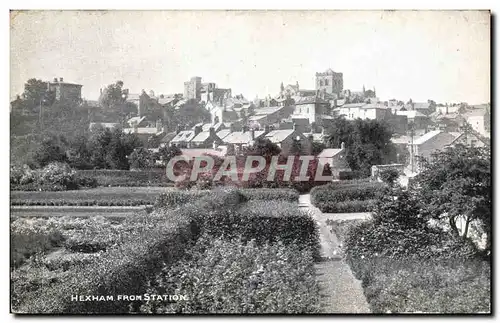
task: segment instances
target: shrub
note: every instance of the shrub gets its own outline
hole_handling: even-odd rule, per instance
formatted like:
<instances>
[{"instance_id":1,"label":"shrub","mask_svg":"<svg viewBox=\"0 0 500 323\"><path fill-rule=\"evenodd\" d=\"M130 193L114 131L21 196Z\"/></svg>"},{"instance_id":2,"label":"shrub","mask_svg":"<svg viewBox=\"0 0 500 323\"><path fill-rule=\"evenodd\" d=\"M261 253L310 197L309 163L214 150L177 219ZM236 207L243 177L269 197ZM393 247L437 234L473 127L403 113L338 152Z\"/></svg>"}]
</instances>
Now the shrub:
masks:
<instances>
[{"instance_id":1,"label":"shrub","mask_svg":"<svg viewBox=\"0 0 500 323\"><path fill-rule=\"evenodd\" d=\"M168 208L177 207L185 204L191 202L193 202L202 197L209 195L211 191L200 191L196 190L190 191L186 191L173 190L160 194L156 199L154 204L154 208Z\"/></svg>"},{"instance_id":2,"label":"shrub","mask_svg":"<svg viewBox=\"0 0 500 323\"><path fill-rule=\"evenodd\" d=\"M12 222L10 227L11 237L10 235L11 251L11 267L18 267L24 263L28 258L35 254L44 252L51 249L63 245L64 238L60 230L50 223L48 223L42 219L19 218Z\"/></svg>"},{"instance_id":3,"label":"shrub","mask_svg":"<svg viewBox=\"0 0 500 323\"><path fill-rule=\"evenodd\" d=\"M105 169L89 170L77 170L77 177L92 178L97 181L97 186L121 186L128 187L135 186L139 187L144 186L172 186L175 184L166 177L165 169L159 168L153 168L146 170L109 170Z\"/></svg>"},{"instance_id":4,"label":"shrub","mask_svg":"<svg viewBox=\"0 0 500 323\"><path fill-rule=\"evenodd\" d=\"M295 190L291 189L271 189L262 188L258 189L240 189L239 192L248 200L280 200L292 202L298 202L299 197L299 193Z\"/></svg>"},{"instance_id":5,"label":"shrub","mask_svg":"<svg viewBox=\"0 0 500 323\"><path fill-rule=\"evenodd\" d=\"M327 185L316 187L311 190L311 202L323 212L335 213L350 212L366 212L371 210L372 202L379 194L383 194L383 189L386 185L382 183L350 181L346 183L340 182L335 182Z\"/></svg>"},{"instance_id":6,"label":"shrub","mask_svg":"<svg viewBox=\"0 0 500 323\"><path fill-rule=\"evenodd\" d=\"M190 299L173 303L149 300L140 307L141 313L171 313L214 314L218 313L231 314L258 313L314 313L319 311L320 300L318 287L316 282L312 256L309 251L300 249L295 245L271 244L260 245L250 240L247 244L237 239L228 241L204 236L183 260L173 265L164 267L161 273L150 282L149 294L185 294Z\"/></svg>"},{"instance_id":7,"label":"shrub","mask_svg":"<svg viewBox=\"0 0 500 323\"><path fill-rule=\"evenodd\" d=\"M392 186L399 177L399 172L398 170L393 168L388 168L390 169L385 169L380 172L379 176L381 180L385 183Z\"/></svg>"},{"instance_id":8,"label":"shrub","mask_svg":"<svg viewBox=\"0 0 500 323\"><path fill-rule=\"evenodd\" d=\"M326 213L346 213L367 212L371 212L376 200L371 199L369 200L363 200L359 201L359 200L340 202L334 203L336 202L320 202L315 205L323 212Z\"/></svg>"},{"instance_id":9,"label":"shrub","mask_svg":"<svg viewBox=\"0 0 500 323\"><path fill-rule=\"evenodd\" d=\"M137 225L138 229L129 236L126 242L107 251L99 258L85 266L74 271L59 283L45 288L41 288L24 296L22 304L14 312L27 313L128 313L128 303L120 301L100 302L96 301L82 302L71 302L70 295L99 295L140 294L144 292L146 282L150 276L160 269L163 264L173 262L179 258L196 237L196 227L192 221L190 215L183 212L167 212L157 211L155 215L140 219L133 219L137 222L142 221L142 226Z\"/></svg>"}]
</instances>

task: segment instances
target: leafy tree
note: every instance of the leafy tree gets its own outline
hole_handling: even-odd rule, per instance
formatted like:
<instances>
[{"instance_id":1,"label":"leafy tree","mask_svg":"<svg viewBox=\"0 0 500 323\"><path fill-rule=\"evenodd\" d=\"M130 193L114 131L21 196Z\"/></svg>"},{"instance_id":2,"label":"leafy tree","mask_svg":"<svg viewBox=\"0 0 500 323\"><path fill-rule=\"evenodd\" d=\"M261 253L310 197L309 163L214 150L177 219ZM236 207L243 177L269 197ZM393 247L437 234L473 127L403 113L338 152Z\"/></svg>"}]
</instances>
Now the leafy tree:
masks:
<instances>
[{"instance_id":1,"label":"leafy tree","mask_svg":"<svg viewBox=\"0 0 500 323\"><path fill-rule=\"evenodd\" d=\"M436 153L428 160L420 159L421 173L417 176L415 184L419 191L427 209L431 217L437 220L444 220L448 222L451 228L456 234L460 234L457 223L460 217L465 218L465 226L462 237L467 238L472 221L478 220L482 229L487 235L486 251L491 249L491 205L492 200L491 173L491 152L488 148L469 147L462 145L458 145Z\"/></svg>"},{"instance_id":2,"label":"leafy tree","mask_svg":"<svg viewBox=\"0 0 500 323\"><path fill-rule=\"evenodd\" d=\"M166 146L160 147L158 154L158 159L162 160L165 165L167 165L170 160L171 159L176 156L182 155L182 151L176 146L174 145L170 147Z\"/></svg>"},{"instance_id":3,"label":"leafy tree","mask_svg":"<svg viewBox=\"0 0 500 323\"><path fill-rule=\"evenodd\" d=\"M382 170L379 175L381 180L391 186L393 186L396 181L399 177L399 173L398 170L391 168L383 170Z\"/></svg>"},{"instance_id":4,"label":"leafy tree","mask_svg":"<svg viewBox=\"0 0 500 323\"><path fill-rule=\"evenodd\" d=\"M28 80L25 84L25 89L23 94L23 98L28 104L31 108L33 110L41 104L47 105L51 105L54 101L55 97L54 93L49 92L47 82L33 78Z\"/></svg>"},{"instance_id":5,"label":"leafy tree","mask_svg":"<svg viewBox=\"0 0 500 323\"><path fill-rule=\"evenodd\" d=\"M134 169L143 169L150 168L152 167L154 162L153 158L153 154L147 149L142 147L135 150L130 154L129 159L130 163L130 167Z\"/></svg>"},{"instance_id":6,"label":"leafy tree","mask_svg":"<svg viewBox=\"0 0 500 323\"><path fill-rule=\"evenodd\" d=\"M281 153L281 149L274 143L272 143L269 139L259 138L255 140L253 145L244 149L244 155L262 156L266 158L271 158L272 156L276 156Z\"/></svg>"},{"instance_id":7,"label":"leafy tree","mask_svg":"<svg viewBox=\"0 0 500 323\"><path fill-rule=\"evenodd\" d=\"M99 99L100 106L107 108L113 108L120 105L124 103L126 99L126 94L123 90L124 83L122 81L118 81L113 84L108 85L103 91Z\"/></svg>"},{"instance_id":8,"label":"leafy tree","mask_svg":"<svg viewBox=\"0 0 500 323\"><path fill-rule=\"evenodd\" d=\"M38 168L42 168L52 162L67 162L67 157L63 145L61 142L60 138L53 136L48 138L45 138L34 152L32 158L32 165Z\"/></svg>"},{"instance_id":9,"label":"leafy tree","mask_svg":"<svg viewBox=\"0 0 500 323\"><path fill-rule=\"evenodd\" d=\"M342 117L334 120L332 126L327 131L328 135L327 139L328 143L331 148L339 148L343 142L346 147L346 158L349 165L353 171L361 171L366 177L371 174L371 165L384 164L396 161L396 149L391 142L392 133L387 125L383 122L375 120L362 120L360 119L349 121Z\"/></svg>"}]
</instances>

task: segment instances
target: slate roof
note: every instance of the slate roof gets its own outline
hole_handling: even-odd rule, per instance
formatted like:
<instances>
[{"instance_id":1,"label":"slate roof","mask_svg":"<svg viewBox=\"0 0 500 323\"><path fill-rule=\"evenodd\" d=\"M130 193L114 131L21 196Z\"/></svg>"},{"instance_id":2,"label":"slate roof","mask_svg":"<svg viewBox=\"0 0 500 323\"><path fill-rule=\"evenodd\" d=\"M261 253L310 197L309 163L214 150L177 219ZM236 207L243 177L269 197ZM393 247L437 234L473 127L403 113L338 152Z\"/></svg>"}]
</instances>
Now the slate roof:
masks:
<instances>
[{"instance_id":1,"label":"slate roof","mask_svg":"<svg viewBox=\"0 0 500 323\"><path fill-rule=\"evenodd\" d=\"M160 141L160 143L167 143L171 142L171 140L178 134L175 132L170 132L172 133L167 133Z\"/></svg>"},{"instance_id":2,"label":"slate roof","mask_svg":"<svg viewBox=\"0 0 500 323\"><path fill-rule=\"evenodd\" d=\"M143 121L144 121L146 117L142 116L144 117L133 117L128 120L127 123L131 126L135 123L137 125L138 125Z\"/></svg>"},{"instance_id":3,"label":"slate roof","mask_svg":"<svg viewBox=\"0 0 500 323\"><path fill-rule=\"evenodd\" d=\"M223 146L220 146L216 149L212 149L206 148L208 149L199 148L181 149L182 155L190 157L197 157L211 155L218 156L222 157L226 155L227 151L227 147Z\"/></svg>"},{"instance_id":4,"label":"slate roof","mask_svg":"<svg viewBox=\"0 0 500 323\"><path fill-rule=\"evenodd\" d=\"M251 131L241 132L243 131L239 131L237 132L233 132L228 135L224 138L223 142L230 144L247 144L251 142L252 140L252 136ZM266 132L264 131L255 131L255 139L259 138L261 136Z\"/></svg>"},{"instance_id":5,"label":"slate roof","mask_svg":"<svg viewBox=\"0 0 500 323\"><path fill-rule=\"evenodd\" d=\"M158 99L158 103L161 105L165 105L170 103L174 101L176 99L173 97L169 97L171 98L160 98Z\"/></svg>"},{"instance_id":6,"label":"slate roof","mask_svg":"<svg viewBox=\"0 0 500 323\"><path fill-rule=\"evenodd\" d=\"M427 116L418 111L414 110L409 110L411 111L397 111L396 114L397 115L407 116L409 118L421 117L425 117Z\"/></svg>"},{"instance_id":7,"label":"slate roof","mask_svg":"<svg viewBox=\"0 0 500 323\"><path fill-rule=\"evenodd\" d=\"M431 139L442 132L441 130L435 130L427 133L414 140L414 144L417 145L423 144L424 143Z\"/></svg>"},{"instance_id":8,"label":"slate roof","mask_svg":"<svg viewBox=\"0 0 500 323\"><path fill-rule=\"evenodd\" d=\"M157 127L138 127L136 132L135 129L136 128L124 128L123 131L125 133L132 134L130 133L145 134L154 135L162 132L161 130L159 131L155 128Z\"/></svg>"},{"instance_id":9,"label":"slate roof","mask_svg":"<svg viewBox=\"0 0 500 323\"><path fill-rule=\"evenodd\" d=\"M221 139L223 139L228 136L231 132L231 130L229 129L224 129L219 131L215 134Z\"/></svg>"},{"instance_id":10,"label":"slate roof","mask_svg":"<svg viewBox=\"0 0 500 323\"><path fill-rule=\"evenodd\" d=\"M317 157L324 158L331 158L335 156L341 152L343 151L343 149L327 148L329 149L324 149L321 153L317 155Z\"/></svg>"},{"instance_id":11,"label":"slate roof","mask_svg":"<svg viewBox=\"0 0 500 323\"><path fill-rule=\"evenodd\" d=\"M265 135L265 138L270 140L271 142L276 143L280 143L282 142L292 134L293 134L294 130L292 129L284 129L282 130L274 130Z\"/></svg>"},{"instance_id":12,"label":"slate roof","mask_svg":"<svg viewBox=\"0 0 500 323\"><path fill-rule=\"evenodd\" d=\"M172 143L181 142L190 142L195 136L194 137L195 132L191 130L187 130L183 131L180 131L171 141Z\"/></svg>"}]
</instances>

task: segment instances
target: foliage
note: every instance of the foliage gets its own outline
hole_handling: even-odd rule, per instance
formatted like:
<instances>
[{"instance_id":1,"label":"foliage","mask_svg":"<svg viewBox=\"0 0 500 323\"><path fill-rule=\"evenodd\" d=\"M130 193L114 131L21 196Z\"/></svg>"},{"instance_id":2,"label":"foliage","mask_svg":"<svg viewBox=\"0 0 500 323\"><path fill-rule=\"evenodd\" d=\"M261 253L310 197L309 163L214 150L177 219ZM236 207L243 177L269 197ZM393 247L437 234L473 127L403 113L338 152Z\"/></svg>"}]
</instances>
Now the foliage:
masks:
<instances>
[{"instance_id":1,"label":"foliage","mask_svg":"<svg viewBox=\"0 0 500 323\"><path fill-rule=\"evenodd\" d=\"M296 190L290 189L273 189L260 188L256 189L239 189L239 191L243 196L246 201L253 200L262 200L277 201L279 200L291 202L298 202L299 198L299 194Z\"/></svg>"},{"instance_id":2,"label":"foliage","mask_svg":"<svg viewBox=\"0 0 500 323\"><path fill-rule=\"evenodd\" d=\"M107 206L146 205L153 204L158 194L165 192L168 188L128 187L115 187L111 188L100 188L79 190L67 191L11 191L11 205L29 205L80 206L103 205Z\"/></svg>"},{"instance_id":3,"label":"foliage","mask_svg":"<svg viewBox=\"0 0 500 323\"><path fill-rule=\"evenodd\" d=\"M343 118L335 118L331 127L327 130L329 147L336 148L340 147L342 143L345 143L347 161L351 169L355 171L361 171L366 176L370 175L372 165L386 164L396 161L396 153L395 148L390 141L392 134L388 126L383 122L375 120L362 120L360 119L349 121Z\"/></svg>"},{"instance_id":4,"label":"foliage","mask_svg":"<svg viewBox=\"0 0 500 323\"><path fill-rule=\"evenodd\" d=\"M171 146L163 146L159 148L159 151L156 157L158 157L155 159L159 159L164 163L165 167L171 159L176 156L182 155L182 151L177 146L173 145Z\"/></svg>"},{"instance_id":5,"label":"foliage","mask_svg":"<svg viewBox=\"0 0 500 323\"><path fill-rule=\"evenodd\" d=\"M190 250L183 260L171 266L166 266L150 283L147 293L161 295L180 293L188 296L188 300L171 303L152 300L144 303L140 308L141 313L173 313L214 314L218 313L231 314L260 313L314 313L319 311L320 298L319 289L315 280L312 255L309 251L299 249L296 245L270 244L259 245L252 240L246 243L238 240L213 239L209 237L202 237L194 248Z\"/></svg>"},{"instance_id":6,"label":"foliage","mask_svg":"<svg viewBox=\"0 0 500 323\"><path fill-rule=\"evenodd\" d=\"M160 168L151 168L147 170L136 170L132 171L128 170L113 170L107 169L85 170L77 170L77 176L84 178L94 178L97 182L97 186L112 187L120 186L129 187L158 186L173 186L173 184L167 177L164 169Z\"/></svg>"},{"instance_id":7,"label":"foliage","mask_svg":"<svg viewBox=\"0 0 500 323\"><path fill-rule=\"evenodd\" d=\"M342 202L318 202L315 206L319 208L321 212L328 213L348 213L367 212L371 212L375 203L376 199L369 199L367 200L357 200L349 201L349 200Z\"/></svg>"},{"instance_id":8,"label":"foliage","mask_svg":"<svg viewBox=\"0 0 500 323\"><path fill-rule=\"evenodd\" d=\"M153 155L148 149L140 147L142 148L135 149L128 158L130 163L130 167L133 169L145 169L153 167L154 162L153 157Z\"/></svg>"},{"instance_id":9,"label":"foliage","mask_svg":"<svg viewBox=\"0 0 500 323\"><path fill-rule=\"evenodd\" d=\"M396 182L399 177L399 173L398 170L392 168L381 170L379 176L382 181L388 185L392 186Z\"/></svg>"},{"instance_id":10,"label":"foliage","mask_svg":"<svg viewBox=\"0 0 500 323\"><path fill-rule=\"evenodd\" d=\"M479 221L482 230L487 236L486 253L491 249L491 208L492 204L491 169L491 152L489 148L468 147L461 145L456 146L433 154L430 160L420 160L421 173L415 178L415 184L421 196L422 201L426 201L424 206L430 217L434 219L447 221L452 229L458 234L457 222L460 217L464 217L466 225L462 236L467 238L471 222Z\"/></svg>"},{"instance_id":11,"label":"foliage","mask_svg":"<svg viewBox=\"0 0 500 323\"><path fill-rule=\"evenodd\" d=\"M52 162L66 162L67 158L62 142L63 138L59 137L50 137L44 139L39 146L33 153L32 160L33 166L40 168L45 166Z\"/></svg>"},{"instance_id":12,"label":"foliage","mask_svg":"<svg viewBox=\"0 0 500 323\"><path fill-rule=\"evenodd\" d=\"M354 212L363 212L370 211L373 201L379 194L385 185L383 183L359 181L340 181L321 186L314 187L311 191L311 202L323 212L333 213Z\"/></svg>"},{"instance_id":13,"label":"foliage","mask_svg":"<svg viewBox=\"0 0 500 323\"><path fill-rule=\"evenodd\" d=\"M23 95L22 94L23 99L30 108L28 110L33 110L40 105L40 102L45 105L51 105L55 99L54 93L49 92L48 88L47 83L39 79L31 78L25 84L25 89Z\"/></svg>"}]
</instances>

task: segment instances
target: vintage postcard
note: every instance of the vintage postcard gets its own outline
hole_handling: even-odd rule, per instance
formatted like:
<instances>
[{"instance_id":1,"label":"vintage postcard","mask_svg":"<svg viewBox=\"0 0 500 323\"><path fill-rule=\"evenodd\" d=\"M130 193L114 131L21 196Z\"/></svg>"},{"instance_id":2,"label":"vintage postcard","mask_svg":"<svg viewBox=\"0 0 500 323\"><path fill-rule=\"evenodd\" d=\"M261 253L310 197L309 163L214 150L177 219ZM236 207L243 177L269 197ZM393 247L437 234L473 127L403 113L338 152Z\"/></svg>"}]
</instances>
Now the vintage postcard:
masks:
<instances>
[{"instance_id":1,"label":"vintage postcard","mask_svg":"<svg viewBox=\"0 0 500 323\"><path fill-rule=\"evenodd\" d=\"M413 313L452 314L491 314L492 220L490 50L491 11L484 10L441 11L187 10L168 11L72 10L14 10L10 12L10 311L14 314L382 314Z\"/></svg>"}]
</instances>

